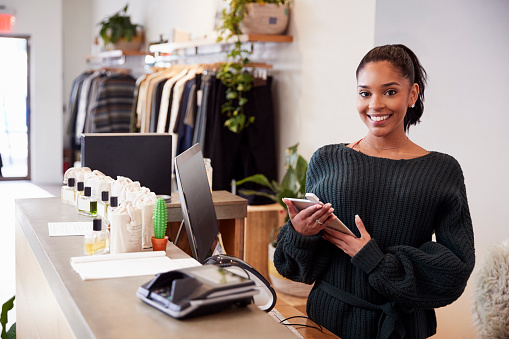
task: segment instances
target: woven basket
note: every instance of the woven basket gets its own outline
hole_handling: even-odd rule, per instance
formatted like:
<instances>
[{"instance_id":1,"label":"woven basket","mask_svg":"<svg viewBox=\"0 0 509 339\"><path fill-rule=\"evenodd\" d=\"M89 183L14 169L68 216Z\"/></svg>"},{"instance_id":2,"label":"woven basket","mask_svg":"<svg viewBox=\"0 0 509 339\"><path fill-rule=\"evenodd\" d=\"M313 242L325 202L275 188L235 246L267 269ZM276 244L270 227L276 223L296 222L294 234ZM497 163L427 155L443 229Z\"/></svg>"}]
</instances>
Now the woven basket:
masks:
<instances>
[{"instance_id":1,"label":"woven basket","mask_svg":"<svg viewBox=\"0 0 509 339\"><path fill-rule=\"evenodd\" d=\"M137 36L132 37L132 41L127 41L126 39L122 38L120 39L116 42L112 44L113 49L117 50L130 51L140 51L144 41L144 35L142 32L138 32Z\"/></svg>"},{"instance_id":2,"label":"woven basket","mask_svg":"<svg viewBox=\"0 0 509 339\"><path fill-rule=\"evenodd\" d=\"M288 12L289 10L287 6L274 4L263 4L251 3L247 5L247 11L246 15L241 23L240 27L243 33L248 34L271 34L276 35L283 34L287 28L289 19Z\"/></svg>"},{"instance_id":3,"label":"woven basket","mask_svg":"<svg viewBox=\"0 0 509 339\"><path fill-rule=\"evenodd\" d=\"M275 249L270 243L269 245L269 250L268 271L270 280L274 289L280 292L294 296L299 297L307 297L313 286L314 285L310 285L290 280L280 275L277 271L274 265L273 260Z\"/></svg>"}]
</instances>

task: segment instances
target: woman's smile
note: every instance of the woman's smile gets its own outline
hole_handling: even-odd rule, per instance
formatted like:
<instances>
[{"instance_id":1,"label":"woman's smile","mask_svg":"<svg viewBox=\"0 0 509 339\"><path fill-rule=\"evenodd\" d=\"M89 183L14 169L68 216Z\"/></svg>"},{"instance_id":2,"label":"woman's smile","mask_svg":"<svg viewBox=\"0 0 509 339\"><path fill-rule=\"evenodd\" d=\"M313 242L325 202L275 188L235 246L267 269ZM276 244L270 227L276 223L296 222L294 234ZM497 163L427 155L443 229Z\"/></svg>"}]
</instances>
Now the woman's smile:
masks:
<instances>
[{"instance_id":1,"label":"woman's smile","mask_svg":"<svg viewBox=\"0 0 509 339\"><path fill-rule=\"evenodd\" d=\"M372 115L368 114L368 118L369 117L371 121L376 122L381 122L386 120L390 118L392 116L390 115Z\"/></svg>"}]
</instances>

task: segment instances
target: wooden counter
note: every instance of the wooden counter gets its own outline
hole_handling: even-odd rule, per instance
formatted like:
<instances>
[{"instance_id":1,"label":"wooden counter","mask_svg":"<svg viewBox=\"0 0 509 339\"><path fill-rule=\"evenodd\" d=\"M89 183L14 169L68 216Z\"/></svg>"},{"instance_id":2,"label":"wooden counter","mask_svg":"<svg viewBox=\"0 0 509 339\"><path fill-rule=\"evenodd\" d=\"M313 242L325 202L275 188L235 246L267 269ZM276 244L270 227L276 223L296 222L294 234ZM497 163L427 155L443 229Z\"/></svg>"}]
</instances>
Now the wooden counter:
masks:
<instances>
[{"instance_id":1,"label":"wooden counter","mask_svg":"<svg viewBox=\"0 0 509 339\"><path fill-rule=\"evenodd\" d=\"M212 196L219 228L227 253L241 259L244 259L244 249L245 219L247 215L247 200L243 198L226 191L213 191ZM167 234L173 242L175 238L183 218L178 192L174 192L171 196L171 202L167 203L168 217L169 225L167 230ZM179 248L183 249L187 254L191 255L191 253L185 228L184 226L182 233L177 244Z\"/></svg>"},{"instance_id":2,"label":"wooden counter","mask_svg":"<svg viewBox=\"0 0 509 339\"><path fill-rule=\"evenodd\" d=\"M232 308L219 313L186 320L177 320L170 317L143 302L136 297L136 291L139 286L153 278L149 276L83 281L70 265L70 257L83 255L83 237L48 237L48 222L83 221L91 219L77 214L72 206L62 204L58 198L16 200L16 314L18 338L160 338L164 337L185 338L296 338L287 328L279 324L267 314L253 305L243 308ZM188 256L175 246L169 243L166 255L172 258L183 258Z\"/></svg>"}]
</instances>

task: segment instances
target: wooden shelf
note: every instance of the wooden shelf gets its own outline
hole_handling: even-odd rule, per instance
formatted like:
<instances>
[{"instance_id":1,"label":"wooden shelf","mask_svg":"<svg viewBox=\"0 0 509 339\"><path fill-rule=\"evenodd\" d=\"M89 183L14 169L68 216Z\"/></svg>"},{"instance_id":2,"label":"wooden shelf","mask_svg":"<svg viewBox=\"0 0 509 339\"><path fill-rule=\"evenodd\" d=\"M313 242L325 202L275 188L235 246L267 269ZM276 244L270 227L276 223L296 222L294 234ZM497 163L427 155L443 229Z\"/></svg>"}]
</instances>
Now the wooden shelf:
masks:
<instances>
[{"instance_id":1,"label":"wooden shelf","mask_svg":"<svg viewBox=\"0 0 509 339\"><path fill-rule=\"evenodd\" d=\"M196 48L207 46L233 44L235 41L235 37L226 42L225 41L217 42L217 37L214 36L185 42L167 43L151 45L149 48L150 52L155 53L161 53L170 54L175 51L178 50L190 48ZM240 41L243 43L268 42L279 43L288 43L293 41L293 37L288 35L276 35L254 34L244 34L239 36Z\"/></svg>"}]
</instances>

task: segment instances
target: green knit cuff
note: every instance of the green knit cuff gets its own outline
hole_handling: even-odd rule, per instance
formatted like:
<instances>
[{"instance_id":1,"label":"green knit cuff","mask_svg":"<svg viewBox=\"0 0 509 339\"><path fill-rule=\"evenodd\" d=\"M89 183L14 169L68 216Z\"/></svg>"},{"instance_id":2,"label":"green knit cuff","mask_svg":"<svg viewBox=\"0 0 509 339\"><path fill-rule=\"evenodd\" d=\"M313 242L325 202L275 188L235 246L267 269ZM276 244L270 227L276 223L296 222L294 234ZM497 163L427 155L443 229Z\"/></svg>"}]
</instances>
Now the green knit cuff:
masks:
<instances>
[{"instance_id":1,"label":"green knit cuff","mask_svg":"<svg viewBox=\"0 0 509 339\"><path fill-rule=\"evenodd\" d=\"M316 245L322 238L322 232L318 233L317 235L311 236L305 236L299 233L294 229L292 223L288 223L289 227L288 233L290 242L296 247L300 249L308 249L316 247Z\"/></svg>"},{"instance_id":2,"label":"green knit cuff","mask_svg":"<svg viewBox=\"0 0 509 339\"><path fill-rule=\"evenodd\" d=\"M355 256L351 258L351 263L359 268L368 274L375 269L378 265L384 258L384 253L380 249L373 238L355 255Z\"/></svg>"}]
</instances>

